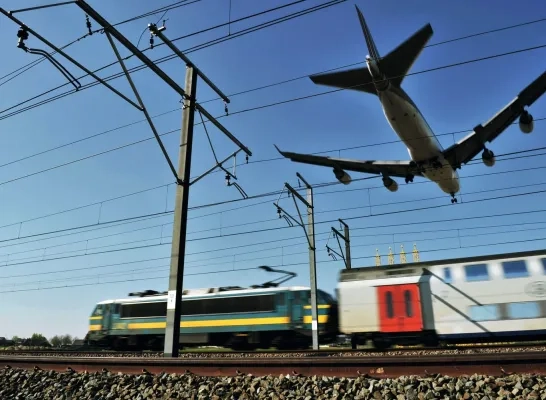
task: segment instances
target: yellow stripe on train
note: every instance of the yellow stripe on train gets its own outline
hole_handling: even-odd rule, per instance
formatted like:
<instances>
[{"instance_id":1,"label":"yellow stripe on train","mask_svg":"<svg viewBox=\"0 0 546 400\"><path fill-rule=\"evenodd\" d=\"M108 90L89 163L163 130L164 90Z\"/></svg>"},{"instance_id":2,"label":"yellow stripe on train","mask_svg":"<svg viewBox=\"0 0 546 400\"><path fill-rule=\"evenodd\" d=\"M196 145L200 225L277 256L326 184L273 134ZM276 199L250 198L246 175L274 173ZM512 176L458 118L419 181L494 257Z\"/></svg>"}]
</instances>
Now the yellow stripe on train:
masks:
<instances>
[{"instance_id":1,"label":"yellow stripe on train","mask_svg":"<svg viewBox=\"0 0 546 400\"><path fill-rule=\"evenodd\" d=\"M271 317L267 318L234 319L214 320L192 321L182 321L180 325L183 328L193 328L216 327L236 326L255 325L267 325L286 324L290 323L290 318L286 317ZM128 323L126 329L132 330L135 329L166 329L166 322L143 322L141 323ZM328 315L318 315L318 322L322 324L328 321ZM94 331L101 330L101 325L90 325L90 331ZM311 316L305 316L303 322L306 324L310 324L312 320Z\"/></svg>"},{"instance_id":2,"label":"yellow stripe on train","mask_svg":"<svg viewBox=\"0 0 546 400\"><path fill-rule=\"evenodd\" d=\"M102 326L103 325L99 325L95 324L94 325L90 325L89 327L89 331L97 331L101 330Z\"/></svg>"}]
</instances>

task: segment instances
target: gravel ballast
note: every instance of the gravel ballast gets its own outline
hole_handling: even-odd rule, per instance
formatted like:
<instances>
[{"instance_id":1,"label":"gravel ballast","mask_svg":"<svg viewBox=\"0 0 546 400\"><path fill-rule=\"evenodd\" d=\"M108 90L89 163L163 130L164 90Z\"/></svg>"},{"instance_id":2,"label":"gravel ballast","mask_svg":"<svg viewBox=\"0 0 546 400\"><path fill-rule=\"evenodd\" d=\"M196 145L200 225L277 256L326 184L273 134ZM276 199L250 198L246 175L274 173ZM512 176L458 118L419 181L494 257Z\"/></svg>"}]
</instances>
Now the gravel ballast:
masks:
<instances>
[{"instance_id":1,"label":"gravel ballast","mask_svg":"<svg viewBox=\"0 0 546 400\"><path fill-rule=\"evenodd\" d=\"M322 399L334 400L349 399L386 399L409 400L448 399L496 400L505 399L546 399L546 377L531 375L509 375L502 377L475 375L464 377L435 376L431 377L402 376L396 379L374 379L365 377L351 378L338 378L314 376L308 377L289 375L258 377L250 375L240 375L233 377L203 377L187 373L182 375L172 374L153 374L130 375L119 373L103 372L91 373L59 372L39 370L26 370L7 367L0 369L0 399L4 400L66 400L119 400L173 399L217 400L224 399L266 399L270 400L299 399L305 400Z\"/></svg>"}]
</instances>

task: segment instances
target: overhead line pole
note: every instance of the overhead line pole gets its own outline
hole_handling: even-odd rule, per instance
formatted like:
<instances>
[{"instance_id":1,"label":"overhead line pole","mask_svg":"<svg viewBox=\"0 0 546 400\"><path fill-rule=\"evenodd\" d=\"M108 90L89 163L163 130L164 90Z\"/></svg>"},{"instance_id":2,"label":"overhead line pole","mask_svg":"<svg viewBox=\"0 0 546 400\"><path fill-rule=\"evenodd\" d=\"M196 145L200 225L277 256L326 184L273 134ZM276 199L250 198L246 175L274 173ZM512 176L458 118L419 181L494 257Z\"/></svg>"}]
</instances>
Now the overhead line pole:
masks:
<instances>
[{"instance_id":1,"label":"overhead line pole","mask_svg":"<svg viewBox=\"0 0 546 400\"><path fill-rule=\"evenodd\" d=\"M186 73L185 90L180 93L184 95L183 122L179 155L179 166L178 175L181 180L177 187L174 217L173 236L171 252L171 263L169 283L164 351L165 357L177 358L179 353L182 306L183 282L186 241L189 197L189 190L191 185L199 180L191 181L191 164L195 110L199 110L206 117L247 154L247 158L252 155L249 149L238 140L221 124L196 102L197 78L200 77L229 104L229 99L162 33L165 27L157 28L156 24L149 24L149 29L152 34L159 37L176 54L186 63ZM226 159L221 162L216 161L216 167L221 168ZM214 168L202 174L200 179L211 172ZM233 157L239 152L237 151L231 155Z\"/></svg>"},{"instance_id":2,"label":"overhead line pole","mask_svg":"<svg viewBox=\"0 0 546 400\"><path fill-rule=\"evenodd\" d=\"M197 72L191 65L186 67L185 88L190 95L190 99L185 99L183 109L183 119L181 133L181 140L179 152L179 159L178 174L181 179L181 183L177 185L176 191L170 270L168 289L168 298L164 347L164 356L177 358L179 354L183 285L184 272L189 198L191 163L193 140L193 134L195 110L195 100L197 84Z\"/></svg>"},{"instance_id":3,"label":"overhead line pole","mask_svg":"<svg viewBox=\"0 0 546 400\"><path fill-rule=\"evenodd\" d=\"M292 220L304 230L309 247L310 284L311 309L312 319L311 326L312 332L312 345L314 350L319 350L318 325L317 287L316 270L316 248L315 243L314 220L313 189L311 185L297 172L297 177L304 183L307 189L307 199L302 196L289 184L285 182L285 186L291 194L299 216L299 220L296 219L279 206L278 203L274 203L280 218L283 213L286 221L293 227ZM307 208L308 220L306 228L303 218L297 203L296 198L304 204Z\"/></svg>"},{"instance_id":4,"label":"overhead line pole","mask_svg":"<svg viewBox=\"0 0 546 400\"><path fill-rule=\"evenodd\" d=\"M336 237L341 254L329 247L328 244L326 245L329 255L335 258L333 254L340 256L343 260L345 264L346 269L349 270L351 269L350 239L349 234L349 227L342 219L338 219L339 223L343 225L344 229L344 234L340 233L336 228L332 227L332 231ZM339 238L343 239L345 243L345 255L343 252L341 244Z\"/></svg>"}]
</instances>

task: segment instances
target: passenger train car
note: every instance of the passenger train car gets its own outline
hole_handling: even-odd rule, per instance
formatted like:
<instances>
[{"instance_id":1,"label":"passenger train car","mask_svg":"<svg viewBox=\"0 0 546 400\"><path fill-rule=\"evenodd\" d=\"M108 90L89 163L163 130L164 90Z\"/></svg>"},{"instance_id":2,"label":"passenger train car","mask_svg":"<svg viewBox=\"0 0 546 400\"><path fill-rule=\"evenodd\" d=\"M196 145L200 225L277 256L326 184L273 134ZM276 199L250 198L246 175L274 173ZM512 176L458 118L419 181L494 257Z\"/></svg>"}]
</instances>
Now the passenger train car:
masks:
<instances>
[{"instance_id":1,"label":"passenger train car","mask_svg":"<svg viewBox=\"0 0 546 400\"><path fill-rule=\"evenodd\" d=\"M343 270L336 290L339 310L340 331L352 337L353 347L371 340L375 347L384 348L394 344L404 344L415 343L433 345L440 343L512 340L523 339L527 340L546 339L546 251L540 251L513 253L496 255Z\"/></svg>"},{"instance_id":2,"label":"passenger train car","mask_svg":"<svg viewBox=\"0 0 546 400\"><path fill-rule=\"evenodd\" d=\"M350 335L352 347L370 342L377 348L386 348L396 344L422 344L432 346L444 343L484 342L546 339L546 250L495 255L341 270L336 289L337 299L318 289L319 341L324 344L333 342L338 334ZM311 322L310 291L308 287L267 287L267 285L248 288L233 287L184 291L181 328L181 343L185 346L213 345L245 350L274 347L281 349L308 348L311 343ZM116 348L163 348L167 294L149 291L134 294L133 298L103 301L97 305L90 319L90 330L87 337L88 344L104 344Z\"/></svg>"},{"instance_id":3,"label":"passenger train car","mask_svg":"<svg viewBox=\"0 0 546 400\"><path fill-rule=\"evenodd\" d=\"M311 321L310 288L297 286L289 287L245 288L237 287L185 290L182 296L182 309L180 342L185 346L219 346L242 350L250 350L258 348L296 349L309 347L311 341ZM146 291L138 293L131 293L129 298L103 301L97 304L90 318L90 326L86 341L91 346L104 346L116 349L163 349L166 324L167 292ZM335 340L338 326L336 302L327 292L317 291L319 341L324 343Z\"/></svg>"}]
</instances>

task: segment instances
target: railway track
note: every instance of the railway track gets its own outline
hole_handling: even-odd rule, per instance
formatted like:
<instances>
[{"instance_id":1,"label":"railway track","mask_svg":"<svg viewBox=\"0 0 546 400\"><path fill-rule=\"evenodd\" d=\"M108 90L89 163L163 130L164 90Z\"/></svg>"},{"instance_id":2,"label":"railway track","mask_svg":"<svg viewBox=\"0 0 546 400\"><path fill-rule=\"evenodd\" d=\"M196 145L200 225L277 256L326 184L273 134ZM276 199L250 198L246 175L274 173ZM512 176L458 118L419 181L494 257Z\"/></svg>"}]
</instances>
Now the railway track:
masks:
<instances>
[{"instance_id":1,"label":"railway track","mask_svg":"<svg viewBox=\"0 0 546 400\"><path fill-rule=\"evenodd\" d=\"M226 350L220 350L216 348L183 350L178 358L205 358L209 359L222 358L256 358L325 357L368 357L391 356L416 356L439 355L472 354L503 353L546 352L546 344L526 343L505 343L483 344L471 345L453 345L446 347L422 347L418 346L408 347L402 347L385 350L369 349L328 348L317 351L311 350L281 350L236 351ZM64 357L119 358L163 358L163 352L155 351L129 351L66 349L38 350L22 349L20 350L0 350L0 356Z\"/></svg>"},{"instance_id":2,"label":"railway track","mask_svg":"<svg viewBox=\"0 0 546 400\"><path fill-rule=\"evenodd\" d=\"M478 374L497 376L528 373L535 374L546 374L546 358L544 350L536 351L462 354L422 355L418 357L409 357L405 355L360 356L346 357L342 353L325 355L319 353L309 357L277 357L270 355L266 357L202 357L196 356L176 359L164 358L96 357L77 357L67 355L63 357L21 355L0 355L0 364L12 368L31 369L35 368L58 371L66 371L70 369L74 371L100 372L105 370L132 374L185 373L190 372L196 375L209 376L234 376L240 374L252 374L256 376L285 374L354 377L366 375L376 378L394 378L404 375L430 376L436 374L455 376Z\"/></svg>"}]
</instances>

